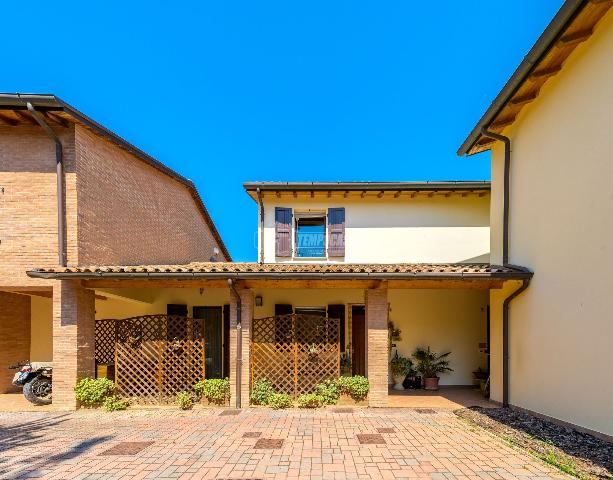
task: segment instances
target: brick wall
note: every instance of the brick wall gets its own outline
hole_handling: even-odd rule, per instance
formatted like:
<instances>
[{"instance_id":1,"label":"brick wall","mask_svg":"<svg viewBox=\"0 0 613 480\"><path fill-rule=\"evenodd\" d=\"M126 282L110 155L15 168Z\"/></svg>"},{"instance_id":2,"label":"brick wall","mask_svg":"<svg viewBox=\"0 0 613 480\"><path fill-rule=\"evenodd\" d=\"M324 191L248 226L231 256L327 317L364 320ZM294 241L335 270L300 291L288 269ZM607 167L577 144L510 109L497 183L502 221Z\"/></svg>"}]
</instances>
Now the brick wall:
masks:
<instances>
[{"instance_id":1,"label":"brick wall","mask_svg":"<svg viewBox=\"0 0 613 480\"><path fill-rule=\"evenodd\" d=\"M213 247L218 245L190 193L185 185L141 161L129 153L83 127L77 126L75 135L78 181L79 225L79 257L81 265L96 264L187 263L194 260L207 261L213 253Z\"/></svg>"},{"instance_id":2,"label":"brick wall","mask_svg":"<svg viewBox=\"0 0 613 480\"><path fill-rule=\"evenodd\" d=\"M369 407L387 407L388 399L388 312L387 289L380 289L369 289L365 291L365 304L367 335L367 376L370 384L369 401Z\"/></svg>"},{"instance_id":3,"label":"brick wall","mask_svg":"<svg viewBox=\"0 0 613 480\"><path fill-rule=\"evenodd\" d=\"M30 353L30 297L23 295L0 292L0 394L18 390L12 386L11 381L13 376L16 371L8 370L8 366L15 363L28 360Z\"/></svg>"},{"instance_id":4,"label":"brick wall","mask_svg":"<svg viewBox=\"0 0 613 480\"><path fill-rule=\"evenodd\" d=\"M0 126L0 287L50 285L49 281L27 278L25 271L33 267L55 266L58 262L57 243L57 213L55 144L38 126ZM74 128L55 128L63 142L66 177L68 259L70 264L76 264L77 258L75 158L74 153Z\"/></svg>"},{"instance_id":5,"label":"brick wall","mask_svg":"<svg viewBox=\"0 0 613 480\"><path fill-rule=\"evenodd\" d=\"M247 289L239 289L238 292L241 298L242 356L241 379L241 396L242 408L249 406L250 384L250 355L251 329L252 319L254 315L254 295L253 290ZM229 359L230 365L229 374L231 397L230 403L233 407L237 405L236 383L237 377L236 365L237 351L237 298L231 290L230 315L230 346Z\"/></svg>"},{"instance_id":6,"label":"brick wall","mask_svg":"<svg viewBox=\"0 0 613 480\"><path fill-rule=\"evenodd\" d=\"M81 288L78 281L62 280L55 283L53 295L53 401L54 407L61 409L71 409L76 407L74 389L77 379L94 376L95 370L95 362L94 358L95 350L95 300L93 291Z\"/></svg>"}]
</instances>

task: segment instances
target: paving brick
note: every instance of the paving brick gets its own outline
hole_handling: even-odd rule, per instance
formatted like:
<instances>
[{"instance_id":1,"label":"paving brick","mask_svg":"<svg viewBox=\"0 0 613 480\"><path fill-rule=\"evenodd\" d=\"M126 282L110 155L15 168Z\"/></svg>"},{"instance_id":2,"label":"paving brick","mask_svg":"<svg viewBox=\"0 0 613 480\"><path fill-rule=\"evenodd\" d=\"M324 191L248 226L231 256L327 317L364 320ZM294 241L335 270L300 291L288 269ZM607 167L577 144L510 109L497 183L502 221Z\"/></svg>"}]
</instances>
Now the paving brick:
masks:
<instances>
[{"instance_id":1,"label":"paving brick","mask_svg":"<svg viewBox=\"0 0 613 480\"><path fill-rule=\"evenodd\" d=\"M447 410L426 418L412 409L355 409L354 413L340 416L328 409L306 412L299 409L277 412L262 408L247 408L240 416L233 418L218 415L223 409L197 408L187 414L173 409L131 410L109 414L102 411L83 410L67 413L0 413L0 478L29 478L63 479L86 478L133 479L144 478L259 479L280 478L311 479L389 478L488 479L521 479L570 478L538 460L508 446L498 439L466 424ZM124 456L99 456L103 452L122 442L150 442L153 437L155 442L138 453ZM395 434L386 436L387 445L360 445L356 436L375 434L380 425L397 425ZM275 450L253 450L254 440L243 439L245 432L254 432L256 428L264 439L280 438L284 444ZM308 438L303 435L306 430L313 433Z\"/></svg>"}]
</instances>

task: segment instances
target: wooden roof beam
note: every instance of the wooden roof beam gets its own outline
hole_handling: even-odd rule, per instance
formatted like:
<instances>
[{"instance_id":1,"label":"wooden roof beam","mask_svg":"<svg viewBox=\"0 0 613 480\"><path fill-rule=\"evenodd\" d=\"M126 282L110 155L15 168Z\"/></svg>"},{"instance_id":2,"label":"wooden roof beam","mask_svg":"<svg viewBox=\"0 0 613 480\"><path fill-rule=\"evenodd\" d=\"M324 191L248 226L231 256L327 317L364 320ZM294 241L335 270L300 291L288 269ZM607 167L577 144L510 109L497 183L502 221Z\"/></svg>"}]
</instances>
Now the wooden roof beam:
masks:
<instances>
[{"instance_id":1,"label":"wooden roof beam","mask_svg":"<svg viewBox=\"0 0 613 480\"><path fill-rule=\"evenodd\" d=\"M514 122L516 117L514 115L514 117L503 120L498 121L493 123L490 125L490 129L503 129L508 126L512 125Z\"/></svg>"},{"instance_id":2,"label":"wooden roof beam","mask_svg":"<svg viewBox=\"0 0 613 480\"><path fill-rule=\"evenodd\" d=\"M18 110L14 110L15 115L26 122L26 123L30 123L32 125L39 126L38 122L30 115Z\"/></svg>"},{"instance_id":3,"label":"wooden roof beam","mask_svg":"<svg viewBox=\"0 0 613 480\"><path fill-rule=\"evenodd\" d=\"M519 96L513 98L510 103L514 106L517 106L524 105L533 101L537 98L538 94L538 92L534 92L536 93L530 93L525 95Z\"/></svg>"},{"instance_id":4,"label":"wooden roof beam","mask_svg":"<svg viewBox=\"0 0 613 480\"><path fill-rule=\"evenodd\" d=\"M591 36L593 32L593 28L587 28L589 29L580 30L576 32L562 36L556 45L556 46L560 47L564 47L578 44L586 40Z\"/></svg>"},{"instance_id":5,"label":"wooden roof beam","mask_svg":"<svg viewBox=\"0 0 613 480\"><path fill-rule=\"evenodd\" d=\"M4 114L5 113L0 113L0 120L1 122L11 126L16 126L19 122L18 120Z\"/></svg>"},{"instance_id":6,"label":"wooden roof beam","mask_svg":"<svg viewBox=\"0 0 613 480\"><path fill-rule=\"evenodd\" d=\"M380 191L377 195L378 198L382 198L384 194L384 191Z\"/></svg>"},{"instance_id":7,"label":"wooden roof beam","mask_svg":"<svg viewBox=\"0 0 613 480\"><path fill-rule=\"evenodd\" d=\"M50 112L41 111L42 115L48 120L58 124L64 128L68 128L70 124L67 120L57 115Z\"/></svg>"},{"instance_id":8,"label":"wooden roof beam","mask_svg":"<svg viewBox=\"0 0 613 480\"><path fill-rule=\"evenodd\" d=\"M562 66L560 65L553 66L536 70L532 73L531 73L529 78L534 81L535 80L540 80L544 78L548 78L556 74L561 71Z\"/></svg>"}]
</instances>

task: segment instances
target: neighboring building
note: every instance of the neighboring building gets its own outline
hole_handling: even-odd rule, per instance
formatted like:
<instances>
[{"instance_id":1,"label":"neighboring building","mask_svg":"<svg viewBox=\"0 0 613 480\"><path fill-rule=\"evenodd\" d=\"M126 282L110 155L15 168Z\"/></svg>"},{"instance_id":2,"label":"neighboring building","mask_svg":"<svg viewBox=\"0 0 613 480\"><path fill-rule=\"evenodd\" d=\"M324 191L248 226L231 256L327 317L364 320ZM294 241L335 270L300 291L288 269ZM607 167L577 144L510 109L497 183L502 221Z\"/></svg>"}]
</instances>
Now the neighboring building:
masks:
<instances>
[{"instance_id":1,"label":"neighboring building","mask_svg":"<svg viewBox=\"0 0 613 480\"><path fill-rule=\"evenodd\" d=\"M258 233L260 258L266 263L287 262L404 263L489 263L489 182L408 182L290 183L258 182L245 184L245 189L256 202L263 201L259 212L259 229Z\"/></svg>"},{"instance_id":2,"label":"neighboring building","mask_svg":"<svg viewBox=\"0 0 613 480\"><path fill-rule=\"evenodd\" d=\"M535 272L528 288L511 302L508 341L508 384L506 395L509 404L613 437L613 324L611 320L613 309L613 249L610 244L613 233L613 163L610 156L613 150L613 16L610 1L566 1L560 10L457 152L461 155L492 150L491 256L494 263L519 264ZM501 401L505 398L503 379L503 302L512 290L507 288L490 293L492 349L492 398ZM504 180L505 146L487 131L508 138L510 182L507 226L504 221ZM508 231L508 251L504 251L504 230Z\"/></svg>"},{"instance_id":3,"label":"neighboring building","mask_svg":"<svg viewBox=\"0 0 613 480\"><path fill-rule=\"evenodd\" d=\"M197 260L229 261L230 257L193 184L189 181L52 95L0 94L0 266L0 394L11 389L12 372L6 368L10 364L26 360L43 361L58 360L56 352L63 348L77 348L77 342L66 337L60 342L57 336L59 326L52 323L52 289L58 282L27 277L26 271L35 267L72 266L94 264L186 263ZM58 151L54 135L62 146ZM58 230L58 220L63 223L63 229ZM58 196L58 178L61 182Z\"/></svg>"}]
</instances>

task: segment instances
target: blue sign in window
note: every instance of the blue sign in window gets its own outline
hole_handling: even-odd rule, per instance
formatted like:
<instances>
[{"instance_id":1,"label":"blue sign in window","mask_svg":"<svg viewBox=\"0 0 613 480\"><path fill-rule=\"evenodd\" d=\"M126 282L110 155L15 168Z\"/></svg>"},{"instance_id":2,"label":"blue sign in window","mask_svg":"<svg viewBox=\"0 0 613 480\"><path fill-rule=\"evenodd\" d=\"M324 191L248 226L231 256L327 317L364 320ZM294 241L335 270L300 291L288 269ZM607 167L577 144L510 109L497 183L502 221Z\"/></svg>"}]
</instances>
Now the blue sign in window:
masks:
<instances>
[{"instance_id":1,"label":"blue sign in window","mask_svg":"<svg viewBox=\"0 0 613 480\"><path fill-rule=\"evenodd\" d=\"M325 218L299 218L296 222L296 257L325 257Z\"/></svg>"}]
</instances>

